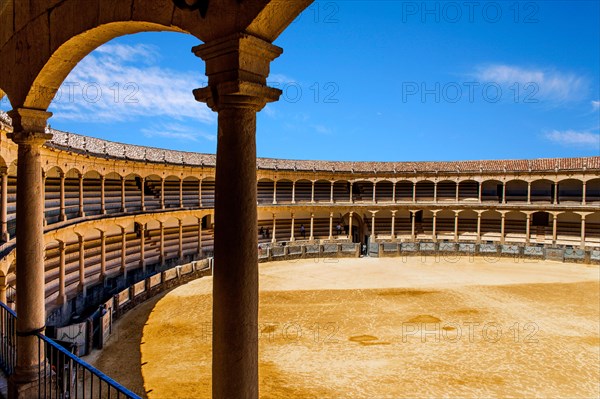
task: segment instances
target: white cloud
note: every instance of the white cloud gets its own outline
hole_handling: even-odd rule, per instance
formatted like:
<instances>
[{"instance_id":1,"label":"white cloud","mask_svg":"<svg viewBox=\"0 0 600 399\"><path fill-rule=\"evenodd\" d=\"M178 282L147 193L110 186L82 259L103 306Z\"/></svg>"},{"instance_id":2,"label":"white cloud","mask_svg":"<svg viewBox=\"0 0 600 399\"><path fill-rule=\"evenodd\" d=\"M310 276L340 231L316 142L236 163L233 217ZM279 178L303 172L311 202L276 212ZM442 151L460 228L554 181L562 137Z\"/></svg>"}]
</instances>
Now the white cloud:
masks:
<instances>
[{"instance_id":1,"label":"white cloud","mask_svg":"<svg viewBox=\"0 0 600 399\"><path fill-rule=\"evenodd\" d=\"M592 101L591 104L592 102L592 107L594 111L599 110L600 108L600 101Z\"/></svg>"},{"instance_id":2,"label":"white cloud","mask_svg":"<svg viewBox=\"0 0 600 399\"><path fill-rule=\"evenodd\" d=\"M473 75L477 79L483 82L495 83L511 91L511 96L518 88L520 100L524 100L527 95L529 99L555 103L562 103L579 100L584 96L586 91L587 79L572 73L561 72L554 69L543 69L525 68L516 66L500 64L494 64L478 67ZM526 86L533 82L533 86Z\"/></svg>"},{"instance_id":3,"label":"white cloud","mask_svg":"<svg viewBox=\"0 0 600 399\"><path fill-rule=\"evenodd\" d=\"M169 123L165 124L161 124L151 128L144 128L140 131L148 138L158 137L170 139L174 139L184 141L193 141L197 142L202 139L215 142L217 138L215 134L210 134L198 129L194 129L188 126L174 123Z\"/></svg>"},{"instance_id":4,"label":"white cloud","mask_svg":"<svg viewBox=\"0 0 600 399\"><path fill-rule=\"evenodd\" d=\"M329 128L323 125L317 124L319 125L315 125L311 126L315 129L315 131L321 134L331 134L332 132L333 131Z\"/></svg>"},{"instance_id":5,"label":"white cloud","mask_svg":"<svg viewBox=\"0 0 600 399\"><path fill-rule=\"evenodd\" d=\"M555 143L566 146L589 146L593 149L594 147L600 151L600 134L594 133L587 131L581 131L567 130L563 131L553 130L545 134L545 138Z\"/></svg>"},{"instance_id":6,"label":"white cloud","mask_svg":"<svg viewBox=\"0 0 600 399\"><path fill-rule=\"evenodd\" d=\"M188 119L208 124L216 124L216 116L205 105L195 101L191 90L203 86L203 76L197 72L181 72L157 66L159 55L155 46L143 45L132 46L116 44L108 44L101 47L80 62L63 83L52 105L56 119L81 121L110 122L129 121L140 117L159 118L172 118L176 120Z\"/></svg>"}]
</instances>

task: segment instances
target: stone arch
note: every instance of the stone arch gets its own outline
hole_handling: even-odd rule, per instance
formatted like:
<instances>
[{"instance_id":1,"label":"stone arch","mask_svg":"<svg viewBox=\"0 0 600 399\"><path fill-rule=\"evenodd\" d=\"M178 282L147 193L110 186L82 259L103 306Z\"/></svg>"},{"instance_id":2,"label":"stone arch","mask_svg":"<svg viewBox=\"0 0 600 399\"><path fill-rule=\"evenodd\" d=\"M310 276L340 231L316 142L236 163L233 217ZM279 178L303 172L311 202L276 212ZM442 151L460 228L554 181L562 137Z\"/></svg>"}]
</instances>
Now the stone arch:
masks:
<instances>
[{"instance_id":1,"label":"stone arch","mask_svg":"<svg viewBox=\"0 0 600 399\"><path fill-rule=\"evenodd\" d=\"M348 180L343 179L341 180L335 180L334 183L334 195L333 193L334 202L349 202L350 200L349 194L350 190L350 184Z\"/></svg>"},{"instance_id":2,"label":"stone arch","mask_svg":"<svg viewBox=\"0 0 600 399\"><path fill-rule=\"evenodd\" d=\"M522 179L511 179L506 182L506 202L527 202L528 182Z\"/></svg>"},{"instance_id":3,"label":"stone arch","mask_svg":"<svg viewBox=\"0 0 600 399\"><path fill-rule=\"evenodd\" d=\"M277 179L277 190L276 197L277 203L292 203L292 195L293 185L292 181L288 178Z\"/></svg>"},{"instance_id":4,"label":"stone arch","mask_svg":"<svg viewBox=\"0 0 600 399\"><path fill-rule=\"evenodd\" d=\"M376 181L375 185L376 195L376 200L379 202L391 202L394 196L394 189L392 181L387 179Z\"/></svg>"},{"instance_id":5,"label":"stone arch","mask_svg":"<svg viewBox=\"0 0 600 399\"><path fill-rule=\"evenodd\" d=\"M489 179L483 181L481 185L481 191L482 201L495 202L502 202L502 181L495 179Z\"/></svg>"},{"instance_id":6,"label":"stone arch","mask_svg":"<svg viewBox=\"0 0 600 399\"><path fill-rule=\"evenodd\" d=\"M405 201L411 202L412 198L413 182L409 180L398 180L396 183L396 201ZM422 198L428 197L426 193L430 190L423 190L423 184L427 185L426 184L427 180L423 180L423 182L417 182L417 198L419 198L419 194L423 194ZM433 182L429 182L431 183L431 199L433 202Z\"/></svg>"},{"instance_id":7,"label":"stone arch","mask_svg":"<svg viewBox=\"0 0 600 399\"><path fill-rule=\"evenodd\" d=\"M458 184L459 196L459 200L465 200L474 201L478 200L479 196L479 191L480 187L478 181L471 179L463 179Z\"/></svg>"},{"instance_id":8,"label":"stone arch","mask_svg":"<svg viewBox=\"0 0 600 399\"><path fill-rule=\"evenodd\" d=\"M566 202L570 202L581 203L583 196L583 181L579 179L569 178L558 181L558 202L561 203Z\"/></svg>"},{"instance_id":9,"label":"stone arch","mask_svg":"<svg viewBox=\"0 0 600 399\"><path fill-rule=\"evenodd\" d=\"M273 41L311 1L307 0L291 2L285 7L280 7L276 3L259 0L211 2L206 15L177 8L172 0L149 0L145 1L129 0L116 2L107 0L88 0L83 8L80 0L66 0L56 4L50 1L33 13L28 2L16 2L13 12L4 13L0 22L11 35L5 35L0 43L0 58L7 73L0 77L0 85L13 101L11 106L46 110L63 81L78 62L97 47L119 36L150 31L170 31L188 33L205 42L229 36L238 32L246 32L269 42ZM29 20L23 21L23 16L29 16Z\"/></svg>"},{"instance_id":10,"label":"stone arch","mask_svg":"<svg viewBox=\"0 0 600 399\"><path fill-rule=\"evenodd\" d=\"M257 183L257 202L260 204L269 204L273 202L274 180L267 178L260 178Z\"/></svg>"},{"instance_id":11,"label":"stone arch","mask_svg":"<svg viewBox=\"0 0 600 399\"><path fill-rule=\"evenodd\" d=\"M307 179L300 179L296 180L295 187L295 198L296 202L307 202L307 203L311 201L312 189L312 182Z\"/></svg>"}]
</instances>

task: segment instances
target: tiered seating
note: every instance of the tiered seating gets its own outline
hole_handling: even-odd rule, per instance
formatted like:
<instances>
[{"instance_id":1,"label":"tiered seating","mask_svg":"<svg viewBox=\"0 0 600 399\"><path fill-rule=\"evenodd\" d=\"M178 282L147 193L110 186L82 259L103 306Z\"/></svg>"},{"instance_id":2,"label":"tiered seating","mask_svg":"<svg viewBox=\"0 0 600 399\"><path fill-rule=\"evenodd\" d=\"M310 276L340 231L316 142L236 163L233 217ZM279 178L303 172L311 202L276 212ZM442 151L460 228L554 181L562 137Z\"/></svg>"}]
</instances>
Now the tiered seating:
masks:
<instances>
[{"instance_id":1,"label":"tiered seating","mask_svg":"<svg viewBox=\"0 0 600 399\"><path fill-rule=\"evenodd\" d=\"M416 193L416 201L427 202L432 202L434 199L435 190L435 186L433 182L429 181L424 181L420 182L417 182L415 189ZM410 187L410 191L412 194L412 187Z\"/></svg>"},{"instance_id":2,"label":"tiered seating","mask_svg":"<svg viewBox=\"0 0 600 399\"><path fill-rule=\"evenodd\" d=\"M331 182L323 180L315 181L314 196L315 202L330 202L331 198Z\"/></svg>"},{"instance_id":3,"label":"tiered seating","mask_svg":"<svg viewBox=\"0 0 600 399\"><path fill-rule=\"evenodd\" d=\"M215 180L211 178L209 179L204 179L202 183L202 207L214 207L215 187Z\"/></svg>"},{"instance_id":4,"label":"tiered seating","mask_svg":"<svg viewBox=\"0 0 600 399\"><path fill-rule=\"evenodd\" d=\"M412 202L413 198L413 183L408 181L401 181L396 183L396 201L401 202L399 201Z\"/></svg>"},{"instance_id":5,"label":"tiered seating","mask_svg":"<svg viewBox=\"0 0 600 399\"><path fill-rule=\"evenodd\" d=\"M353 198L354 202L362 203L363 202L372 202L373 198L373 183L366 181L361 181L353 184Z\"/></svg>"},{"instance_id":6,"label":"tiered seating","mask_svg":"<svg viewBox=\"0 0 600 399\"><path fill-rule=\"evenodd\" d=\"M438 182L437 187L437 197L438 201L442 201L447 200L447 201L456 199L456 188L457 186L455 182L447 181L441 181L443 182Z\"/></svg>"},{"instance_id":7,"label":"tiered seating","mask_svg":"<svg viewBox=\"0 0 600 399\"><path fill-rule=\"evenodd\" d=\"M378 202L388 202L392 201L393 197L393 192L394 190L393 183L389 181L381 181L376 184L376 198Z\"/></svg>"},{"instance_id":8,"label":"tiered seating","mask_svg":"<svg viewBox=\"0 0 600 399\"><path fill-rule=\"evenodd\" d=\"M350 198L349 193L350 186L349 182L345 181L338 181L334 183L334 202L349 202Z\"/></svg>"},{"instance_id":9,"label":"tiered seating","mask_svg":"<svg viewBox=\"0 0 600 399\"><path fill-rule=\"evenodd\" d=\"M270 181L262 180L257 182L257 200L259 204L269 204L273 202L274 181ZM309 194L309 200L310 198L310 192Z\"/></svg>"},{"instance_id":10,"label":"tiered seating","mask_svg":"<svg viewBox=\"0 0 600 399\"><path fill-rule=\"evenodd\" d=\"M312 187L312 182L306 180L296 181L295 194L295 198L296 202L302 202L307 203L311 201Z\"/></svg>"},{"instance_id":11,"label":"tiered seating","mask_svg":"<svg viewBox=\"0 0 600 399\"><path fill-rule=\"evenodd\" d=\"M464 181L459 183L459 200L464 201L462 200L478 201L479 197L479 183L475 181Z\"/></svg>"},{"instance_id":12,"label":"tiered seating","mask_svg":"<svg viewBox=\"0 0 600 399\"><path fill-rule=\"evenodd\" d=\"M292 199L293 183L288 180L282 180L277 182L277 188L276 199L278 203L291 203Z\"/></svg>"},{"instance_id":13,"label":"tiered seating","mask_svg":"<svg viewBox=\"0 0 600 399\"><path fill-rule=\"evenodd\" d=\"M49 303L57 299L59 292L59 267L60 263L58 243L54 242L46 248L45 272L46 288L46 302ZM77 241L67 244L65 251L65 293L69 297L75 296L78 292L79 280L79 245ZM88 287L98 283L101 271L101 242L100 237L85 240L85 282ZM121 263L122 235L106 236L105 259L106 277L115 276L120 273ZM160 230L146 230L144 237L145 260L148 265L160 263ZM139 268L140 256L140 249L142 237L134 232L126 233L126 258L127 270L133 270ZM165 229L164 237L165 261L178 259L179 241L179 229L177 226ZM183 226L183 257L197 254L198 232L197 225ZM204 252L212 252L214 238L212 229L202 229L202 244Z\"/></svg>"}]
</instances>

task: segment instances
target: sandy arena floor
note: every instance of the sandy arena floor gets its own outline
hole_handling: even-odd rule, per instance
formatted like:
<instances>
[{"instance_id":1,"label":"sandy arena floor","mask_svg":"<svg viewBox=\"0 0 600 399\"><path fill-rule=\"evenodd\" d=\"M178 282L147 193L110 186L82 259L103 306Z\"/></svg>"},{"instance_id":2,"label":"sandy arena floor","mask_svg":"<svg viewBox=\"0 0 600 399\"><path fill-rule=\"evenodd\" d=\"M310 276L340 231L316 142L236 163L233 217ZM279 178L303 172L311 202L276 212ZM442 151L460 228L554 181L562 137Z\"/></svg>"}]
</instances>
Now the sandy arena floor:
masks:
<instances>
[{"instance_id":1,"label":"sandy arena floor","mask_svg":"<svg viewBox=\"0 0 600 399\"><path fill-rule=\"evenodd\" d=\"M600 396L600 276L598 267L547 262L487 261L481 258L440 260L412 258L313 260L261 264L260 332L260 398L436 398L527 397L550 398L591 398ZM211 398L211 278L203 278L178 288L135 309L117 324L117 333L108 346L94 361L95 365L127 386L152 399Z\"/></svg>"}]
</instances>

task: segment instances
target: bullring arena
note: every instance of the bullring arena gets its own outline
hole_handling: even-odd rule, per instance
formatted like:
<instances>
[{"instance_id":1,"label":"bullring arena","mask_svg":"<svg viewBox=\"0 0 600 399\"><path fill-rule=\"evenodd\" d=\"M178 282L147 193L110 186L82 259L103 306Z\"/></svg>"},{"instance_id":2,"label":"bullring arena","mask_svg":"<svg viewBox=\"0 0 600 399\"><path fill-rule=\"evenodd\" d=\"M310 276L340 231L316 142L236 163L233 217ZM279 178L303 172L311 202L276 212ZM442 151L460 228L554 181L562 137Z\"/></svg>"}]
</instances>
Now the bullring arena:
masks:
<instances>
[{"instance_id":1,"label":"bullring arena","mask_svg":"<svg viewBox=\"0 0 600 399\"><path fill-rule=\"evenodd\" d=\"M600 157L416 162L347 162L256 158L256 114L283 93L266 85L271 63L283 50L272 44L312 0L137 1L81 0L9 1L0 6L0 99L6 95L13 110L0 116L0 397L20 399L47 398L310 398L499 397L586 398L598 396L600 343ZM48 109L62 82L83 58L100 45L120 36L147 31L185 32L202 42L192 52L206 62L207 87L193 88L193 97L218 114L218 154L205 154L124 144L50 128Z\"/></svg>"},{"instance_id":2,"label":"bullring arena","mask_svg":"<svg viewBox=\"0 0 600 399\"><path fill-rule=\"evenodd\" d=\"M259 220L256 232L259 245L260 277L259 360L261 397L457 397L505 396L552 397L590 397L597 389L600 346L598 330L599 304L600 183L597 158L459 163L329 163L337 172L317 171L323 163L260 159L257 183ZM211 291L210 262L213 246L214 156L124 145L53 130L53 139L42 148L45 180L46 300L50 325L66 326L73 315L114 295L110 303L115 323L103 351L94 351L88 360L142 397L157 398L210 397L211 387ZM14 236L14 145L3 138L3 158L6 162L7 236ZM7 265L7 302L13 303L14 263ZM5 116L3 136L11 129Z\"/></svg>"}]
</instances>

